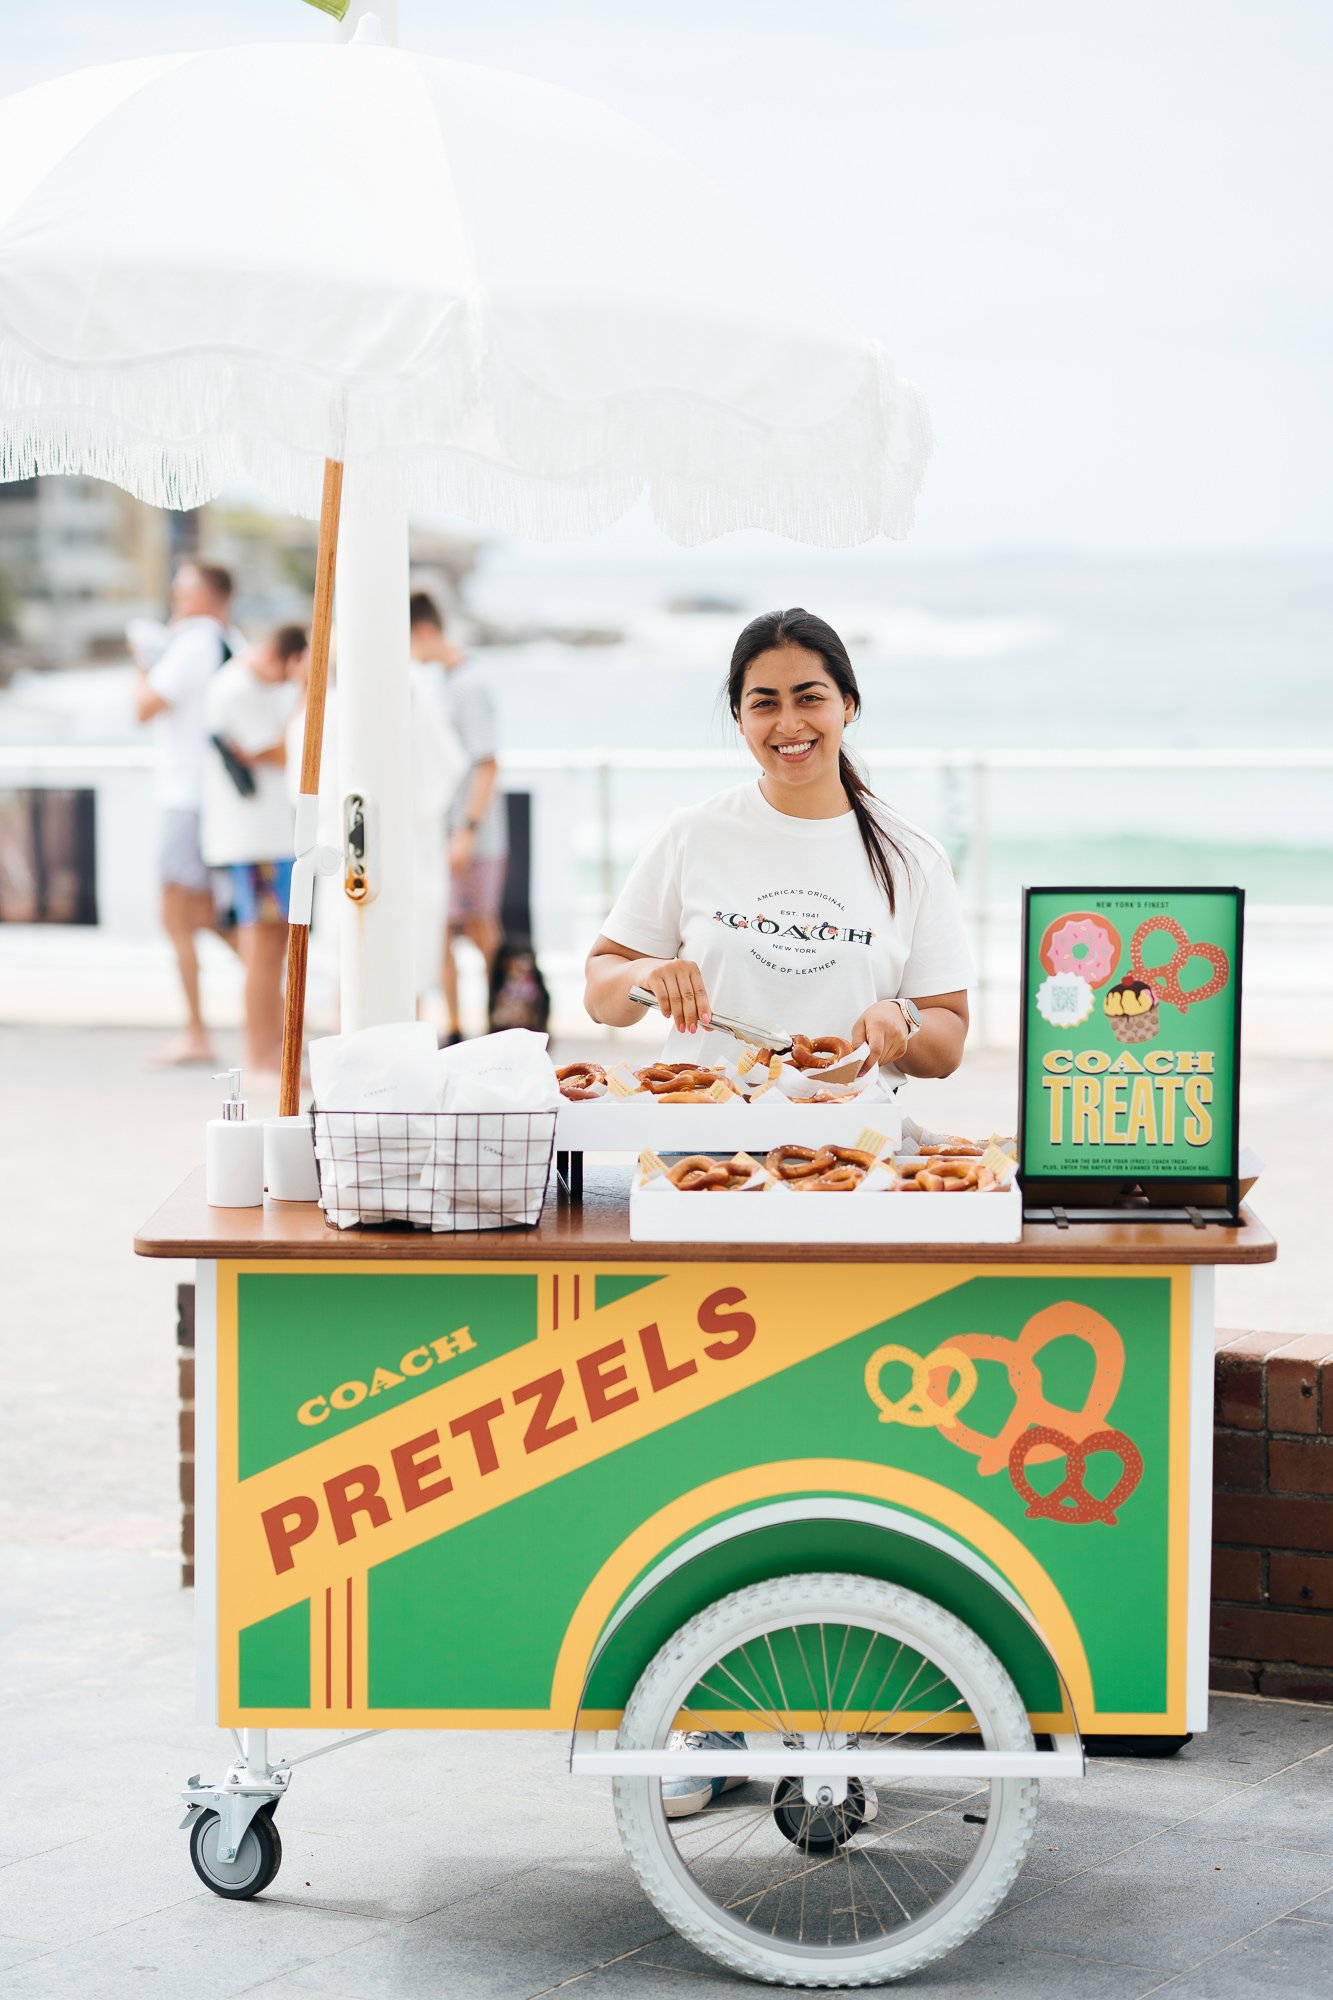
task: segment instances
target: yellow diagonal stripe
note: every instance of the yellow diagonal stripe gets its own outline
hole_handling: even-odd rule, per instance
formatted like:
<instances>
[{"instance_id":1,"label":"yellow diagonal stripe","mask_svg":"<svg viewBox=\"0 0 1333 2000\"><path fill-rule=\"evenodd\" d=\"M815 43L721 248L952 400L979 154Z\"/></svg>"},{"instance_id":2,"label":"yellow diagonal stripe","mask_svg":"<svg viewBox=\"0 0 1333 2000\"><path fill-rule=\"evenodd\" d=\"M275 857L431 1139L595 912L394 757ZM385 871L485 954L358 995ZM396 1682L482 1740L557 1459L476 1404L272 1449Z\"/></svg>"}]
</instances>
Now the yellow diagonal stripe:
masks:
<instances>
[{"instance_id":1,"label":"yellow diagonal stripe","mask_svg":"<svg viewBox=\"0 0 1333 2000\"><path fill-rule=\"evenodd\" d=\"M687 1265L669 1268L653 1287L592 1313L592 1271L581 1273L580 1318L567 1321L562 1284L558 1331L553 1325L545 1266L538 1295L547 1297L537 1340L441 1385L241 1482L228 1478L236 1462L236 1272L234 1264L219 1272L220 1465L219 1496L220 1631L225 1665L235 1652L226 1635L412 1548L761 1382L951 1288L972 1274L964 1268L934 1265L895 1269L888 1283L882 1266ZM276 1532L278 1559L291 1565L278 1571L265 1515ZM314 1512L314 1530L297 1540L294 1533Z\"/></svg>"}]
</instances>

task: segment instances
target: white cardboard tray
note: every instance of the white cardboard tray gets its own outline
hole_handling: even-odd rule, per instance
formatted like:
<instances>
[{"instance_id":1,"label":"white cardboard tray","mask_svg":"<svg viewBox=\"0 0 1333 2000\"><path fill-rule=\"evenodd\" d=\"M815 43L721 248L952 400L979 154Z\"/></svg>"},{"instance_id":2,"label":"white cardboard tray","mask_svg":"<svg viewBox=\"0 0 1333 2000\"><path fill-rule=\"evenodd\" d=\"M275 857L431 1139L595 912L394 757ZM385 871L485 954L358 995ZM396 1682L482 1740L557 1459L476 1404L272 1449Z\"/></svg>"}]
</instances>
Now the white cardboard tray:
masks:
<instances>
[{"instance_id":1,"label":"white cardboard tray","mask_svg":"<svg viewBox=\"0 0 1333 2000\"><path fill-rule=\"evenodd\" d=\"M893 1098L823 1106L796 1102L770 1094L754 1104L733 1099L719 1104L666 1106L643 1099L616 1100L608 1098L563 1104L557 1114L555 1144L558 1151L606 1151L638 1154L646 1146L660 1152L730 1153L742 1148L759 1155L780 1144L853 1144L863 1130L872 1129L896 1145L901 1138L901 1115Z\"/></svg>"},{"instance_id":2,"label":"white cardboard tray","mask_svg":"<svg viewBox=\"0 0 1333 2000\"><path fill-rule=\"evenodd\" d=\"M964 1194L838 1193L683 1193L663 1185L660 1176L644 1187L636 1173L630 1194L629 1229L631 1240L646 1242L912 1243L969 1245L1019 1242L1022 1232L1022 1197L1019 1189Z\"/></svg>"}]
</instances>

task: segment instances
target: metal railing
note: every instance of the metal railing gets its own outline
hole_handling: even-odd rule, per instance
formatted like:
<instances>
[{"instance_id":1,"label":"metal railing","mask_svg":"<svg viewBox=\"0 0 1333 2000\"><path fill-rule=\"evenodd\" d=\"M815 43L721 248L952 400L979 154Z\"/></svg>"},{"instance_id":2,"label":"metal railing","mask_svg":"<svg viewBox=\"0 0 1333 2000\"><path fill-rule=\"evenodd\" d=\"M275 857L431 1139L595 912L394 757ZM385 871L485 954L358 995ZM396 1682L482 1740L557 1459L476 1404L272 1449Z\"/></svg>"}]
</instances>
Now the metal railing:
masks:
<instances>
[{"instance_id":1,"label":"metal railing","mask_svg":"<svg viewBox=\"0 0 1333 2000\"><path fill-rule=\"evenodd\" d=\"M860 747L858 757L875 774L932 774L949 783L961 849L966 853L964 904L980 972L977 1028L985 1038L985 993L997 981L987 932L998 925L1012 930L1013 905L996 899L991 856L996 829L995 781L1016 774L1171 773L1333 773L1333 748L918 749ZM574 779L589 789L570 819L567 800L549 813L568 843L592 849L594 864L582 870L584 884L561 899L583 928L598 923L619 888L624 835L616 781L640 775L742 775L754 767L741 750L689 750L588 747L568 750L536 748L503 753L503 777L509 788L541 791L556 779ZM145 803L154 756L146 745L0 744L0 790L57 785L113 789L122 810L128 787ZM1333 902L1279 902L1253 898L1247 902L1247 924L1261 932L1286 926L1304 932L1333 931ZM551 840L552 825L538 821L539 836ZM538 895L538 933L543 931Z\"/></svg>"},{"instance_id":2,"label":"metal railing","mask_svg":"<svg viewBox=\"0 0 1333 2000\"><path fill-rule=\"evenodd\" d=\"M991 926L1010 921L1012 909L993 899L991 865L994 779L1003 775L1084 772L1219 772L1333 773L1333 748L1061 749L880 749L858 746L857 757L872 773L925 773L951 780L968 803L964 837L968 861L964 906L979 974L973 1014L979 1039L987 1040L986 997L994 982L988 933ZM591 747L566 751L537 749L503 754L504 780L511 785L553 774L585 773L594 787L598 894L579 899L585 914L594 920L609 907L619 886L614 778L619 774L708 773L743 775L755 767L742 750L632 750ZM1246 906L1246 923L1261 930L1289 927L1333 930L1333 903L1280 903L1249 899Z\"/></svg>"}]
</instances>

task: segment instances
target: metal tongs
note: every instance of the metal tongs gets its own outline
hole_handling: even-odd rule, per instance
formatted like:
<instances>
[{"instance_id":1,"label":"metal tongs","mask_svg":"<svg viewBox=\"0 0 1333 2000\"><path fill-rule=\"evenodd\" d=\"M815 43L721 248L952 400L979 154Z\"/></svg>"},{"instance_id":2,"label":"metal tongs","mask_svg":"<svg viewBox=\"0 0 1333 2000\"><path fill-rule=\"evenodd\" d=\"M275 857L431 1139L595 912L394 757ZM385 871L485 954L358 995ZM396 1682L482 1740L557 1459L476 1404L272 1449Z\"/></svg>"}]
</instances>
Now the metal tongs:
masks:
<instances>
[{"instance_id":1,"label":"metal tongs","mask_svg":"<svg viewBox=\"0 0 1333 2000\"><path fill-rule=\"evenodd\" d=\"M789 1034L773 1029L765 1028L714 1012L709 1021L709 1029L719 1029L739 1040L761 1049L767 1049L780 1056L788 1054L793 1047L793 1039ZM634 1003L649 1010L659 1008L658 998L643 987L636 985L631 987L628 997Z\"/></svg>"}]
</instances>

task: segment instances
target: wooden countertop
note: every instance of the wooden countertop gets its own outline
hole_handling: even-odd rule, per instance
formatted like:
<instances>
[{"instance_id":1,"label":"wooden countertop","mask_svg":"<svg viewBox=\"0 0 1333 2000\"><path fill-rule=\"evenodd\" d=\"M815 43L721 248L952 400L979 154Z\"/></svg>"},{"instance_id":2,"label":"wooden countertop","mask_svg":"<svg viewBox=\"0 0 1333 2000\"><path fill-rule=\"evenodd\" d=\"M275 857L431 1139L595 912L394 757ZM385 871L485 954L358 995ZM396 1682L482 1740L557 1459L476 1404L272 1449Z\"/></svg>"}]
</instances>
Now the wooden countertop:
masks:
<instances>
[{"instance_id":1,"label":"wooden countertop","mask_svg":"<svg viewBox=\"0 0 1333 2000\"><path fill-rule=\"evenodd\" d=\"M136 1234L134 1248L138 1255L163 1258L371 1261L584 1262L832 1262L843 1261L899 1263L1172 1265L1262 1263L1276 1259L1276 1241L1246 1208L1236 1228L1141 1221L1102 1225L1027 1225L1018 1245L971 1245L643 1244L631 1242L628 1231L628 1168L587 1171L582 1204L571 1204L562 1190L549 1198L537 1228L439 1234L411 1229L332 1228L316 1204L266 1203L264 1209L218 1209L206 1205L202 1167L190 1176Z\"/></svg>"}]
</instances>

